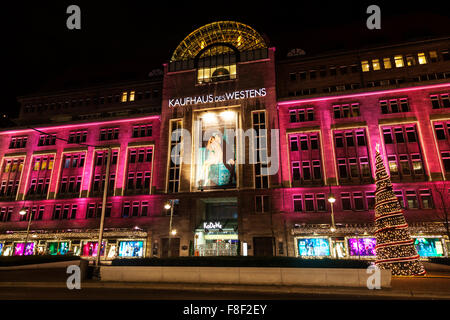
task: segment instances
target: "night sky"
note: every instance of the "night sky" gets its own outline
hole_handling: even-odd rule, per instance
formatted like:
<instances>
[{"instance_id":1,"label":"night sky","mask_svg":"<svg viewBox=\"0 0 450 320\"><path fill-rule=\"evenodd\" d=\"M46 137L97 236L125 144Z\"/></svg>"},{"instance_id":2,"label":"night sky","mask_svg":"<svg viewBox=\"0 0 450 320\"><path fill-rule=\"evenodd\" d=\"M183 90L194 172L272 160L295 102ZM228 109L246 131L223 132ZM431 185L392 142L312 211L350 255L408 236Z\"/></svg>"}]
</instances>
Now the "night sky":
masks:
<instances>
[{"instance_id":1,"label":"night sky","mask_svg":"<svg viewBox=\"0 0 450 320\"><path fill-rule=\"evenodd\" d=\"M125 80L146 78L151 69L162 68L162 63L167 62L179 42L191 32L202 25L219 20L235 20L249 25L270 39L270 45L276 47L277 59L284 58L289 49L301 48L309 54L346 49L357 49L365 46L434 37L450 36L450 16L448 8L443 5L449 1L337 1L331 2L319 1L268 1L250 2L225 0L204 2L184 1L179 4L172 1L137 1L133 0L116 2L86 1L34 1L27 4L23 1L15 1L7 6L3 3L1 23L2 49L3 96L0 111L14 117L18 108L16 100L18 96ZM67 30L66 25L66 9L71 3L81 7L81 30ZM366 9L371 3L381 6L381 30L368 30L366 26L367 14Z\"/></svg>"}]
</instances>

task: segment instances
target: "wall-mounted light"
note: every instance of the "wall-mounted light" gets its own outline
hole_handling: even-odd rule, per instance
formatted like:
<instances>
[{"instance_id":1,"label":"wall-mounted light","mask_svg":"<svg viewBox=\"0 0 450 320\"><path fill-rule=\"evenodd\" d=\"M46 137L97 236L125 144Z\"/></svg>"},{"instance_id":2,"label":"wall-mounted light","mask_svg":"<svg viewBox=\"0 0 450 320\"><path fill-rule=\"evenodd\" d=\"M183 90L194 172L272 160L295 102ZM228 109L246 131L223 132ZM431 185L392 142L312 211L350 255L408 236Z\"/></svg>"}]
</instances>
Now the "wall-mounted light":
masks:
<instances>
[{"instance_id":1,"label":"wall-mounted light","mask_svg":"<svg viewBox=\"0 0 450 320\"><path fill-rule=\"evenodd\" d=\"M228 110L224 111L220 113L220 117L225 121L231 121L235 119L235 114L237 114L233 111Z\"/></svg>"},{"instance_id":2,"label":"wall-mounted light","mask_svg":"<svg viewBox=\"0 0 450 320\"><path fill-rule=\"evenodd\" d=\"M333 194L330 194L328 198L328 202L333 204L334 202L335 204L336 199Z\"/></svg>"},{"instance_id":3,"label":"wall-mounted light","mask_svg":"<svg viewBox=\"0 0 450 320\"><path fill-rule=\"evenodd\" d=\"M202 115L202 117L203 121L207 124L210 124L217 123L217 118L215 113L211 112L207 112Z\"/></svg>"}]
</instances>

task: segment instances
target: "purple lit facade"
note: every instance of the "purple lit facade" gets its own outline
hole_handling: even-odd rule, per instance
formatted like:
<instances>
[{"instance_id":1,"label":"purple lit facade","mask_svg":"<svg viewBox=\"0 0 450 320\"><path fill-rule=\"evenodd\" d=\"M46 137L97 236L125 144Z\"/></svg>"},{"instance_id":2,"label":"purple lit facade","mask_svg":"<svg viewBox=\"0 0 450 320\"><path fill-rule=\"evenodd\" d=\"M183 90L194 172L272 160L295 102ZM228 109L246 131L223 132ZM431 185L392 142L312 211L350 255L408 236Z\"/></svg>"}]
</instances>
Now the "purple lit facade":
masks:
<instances>
[{"instance_id":1,"label":"purple lit facade","mask_svg":"<svg viewBox=\"0 0 450 320\"><path fill-rule=\"evenodd\" d=\"M448 57L449 39L379 48L360 52L360 58L353 52L332 55L275 59L275 49L265 45L244 51L230 50L218 43L199 49L197 55L177 60L175 52L171 62L164 64L163 74L146 81L20 98L22 106L18 127L3 129L0 135L0 253L19 254L23 247L29 214L33 214L29 241L35 254L45 251L51 241L69 241L70 252L87 257L95 257L104 183L109 183L105 225L105 260L120 256L119 247L124 243L143 242L143 257L168 256L169 212L163 206L170 200L173 205L173 226L178 232L171 240L173 255L233 255L237 254L315 257L312 249L306 254L306 241L326 246L331 257L353 258L373 256L374 157L375 145L379 144L413 237L437 239L444 257L449 255L449 239L439 215L445 206L449 208L450 148L450 61ZM175 164L170 156L179 139L173 132L177 129L205 132L211 128L224 133L225 128L242 129L279 129L279 144L272 147L271 132L259 137L258 148L278 151L279 170L273 175L262 175L263 164L239 164L224 158L223 165L212 164L204 174L210 146L205 142L189 150L189 156L202 158L203 170L194 163ZM330 192L337 198L333 208L337 231L330 232ZM107 147L113 148L109 180L105 182ZM190 103L176 104L186 97L204 97ZM222 135L219 145L223 148L230 143L229 137ZM231 92L239 92L244 98L229 97ZM396 67L399 55L404 63L404 67ZM24 206L28 213L21 217L18 212ZM208 101L208 95L224 99ZM381 70L374 60L384 63ZM299 242L305 245L299 252ZM128 253L126 257L142 255Z\"/></svg>"}]
</instances>

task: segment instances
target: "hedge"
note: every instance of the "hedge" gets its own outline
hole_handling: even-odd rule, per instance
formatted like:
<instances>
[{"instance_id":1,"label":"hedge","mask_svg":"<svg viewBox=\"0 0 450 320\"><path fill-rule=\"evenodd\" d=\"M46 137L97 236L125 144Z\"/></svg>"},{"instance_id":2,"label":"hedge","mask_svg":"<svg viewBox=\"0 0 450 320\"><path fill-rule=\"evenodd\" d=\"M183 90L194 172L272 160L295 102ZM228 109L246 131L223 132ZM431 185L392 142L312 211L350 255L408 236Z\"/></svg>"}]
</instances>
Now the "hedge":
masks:
<instances>
[{"instance_id":1,"label":"hedge","mask_svg":"<svg viewBox=\"0 0 450 320\"><path fill-rule=\"evenodd\" d=\"M435 257L437 258L432 257L434 258L429 258L429 262L433 263L446 265L450 266L450 258L443 258Z\"/></svg>"},{"instance_id":2,"label":"hedge","mask_svg":"<svg viewBox=\"0 0 450 320\"><path fill-rule=\"evenodd\" d=\"M227 257L221 256L215 257L183 257L161 258L120 259L116 259L112 261L112 266L176 266L221 267L271 267L294 268L366 268L370 265L370 261L365 260L331 259L327 258L321 259L304 259L292 257L262 257L246 256L248 257L238 256Z\"/></svg>"},{"instance_id":3,"label":"hedge","mask_svg":"<svg viewBox=\"0 0 450 320\"><path fill-rule=\"evenodd\" d=\"M78 260L82 259L78 256L53 255L52 255L32 255L28 256L6 256L8 257L0 256L0 267L17 266L24 265L36 264L47 263L58 262Z\"/></svg>"}]
</instances>

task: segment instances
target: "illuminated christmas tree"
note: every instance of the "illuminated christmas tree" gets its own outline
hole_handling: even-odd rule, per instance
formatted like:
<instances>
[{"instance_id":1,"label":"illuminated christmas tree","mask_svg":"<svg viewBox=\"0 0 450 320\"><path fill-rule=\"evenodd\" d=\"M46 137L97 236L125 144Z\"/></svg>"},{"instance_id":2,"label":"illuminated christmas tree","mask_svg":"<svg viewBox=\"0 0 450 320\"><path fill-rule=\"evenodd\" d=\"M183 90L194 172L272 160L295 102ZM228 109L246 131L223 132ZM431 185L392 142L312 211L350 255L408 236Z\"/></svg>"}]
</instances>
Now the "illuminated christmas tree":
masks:
<instances>
[{"instance_id":1,"label":"illuminated christmas tree","mask_svg":"<svg viewBox=\"0 0 450 320\"><path fill-rule=\"evenodd\" d=\"M376 158L376 177L375 208L375 218L376 238L377 242L376 249L377 259L375 263L380 269L391 269L393 275L401 275L405 276L418 275L424 275L426 271L421 263L412 239L409 234L408 225L403 214L403 211L398 200L393 191L392 184L389 176L386 171L382 158L379 152L379 146L377 143Z\"/></svg>"}]
</instances>

